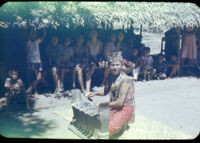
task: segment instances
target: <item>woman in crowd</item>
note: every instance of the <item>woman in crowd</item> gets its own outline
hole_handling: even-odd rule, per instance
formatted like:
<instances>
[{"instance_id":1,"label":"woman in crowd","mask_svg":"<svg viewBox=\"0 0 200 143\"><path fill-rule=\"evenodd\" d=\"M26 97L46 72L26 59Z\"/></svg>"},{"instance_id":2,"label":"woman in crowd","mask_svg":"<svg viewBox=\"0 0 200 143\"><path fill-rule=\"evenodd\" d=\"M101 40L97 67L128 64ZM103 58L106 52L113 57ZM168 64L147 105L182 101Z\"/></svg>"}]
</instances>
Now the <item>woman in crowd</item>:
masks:
<instances>
[{"instance_id":1,"label":"woman in crowd","mask_svg":"<svg viewBox=\"0 0 200 143\"><path fill-rule=\"evenodd\" d=\"M67 37L66 39L65 37L64 43L61 49L60 47L57 54L57 58L56 62L61 73L60 80L60 87L62 92L64 89L64 85L63 80L64 82L64 77L65 73L70 71L73 70L74 64L73 59L73 55L74 55L72 47L70 46L71 42L71 38Z\"/></svg>"},{"instance_id":2,"label":"woman in crowd","mask_svg":"<svg viewBox=\"0 0 200 143\"><path fill-rule=\"evenodd\" d=\"M86 49L86 46L82 43L84 43L84 39L83 35L79 35L76 40L76 42L73 48L74 52L74 58L75 66L73 72L73 83L72 85L74 89L76 87L75 83L76 77L76 72L78 75L78 79L81 89L83 93L86 93L84 86L83 79L83 71L84 73L86 72L90 72L88 60L89 60L89 52L87 47ZM90 79L85 79L88 80Z\"/></svg>"},{"instance_id":3,"label":"woman in crowd","mask_svg":"<svg viewBox=\"0 0 200 143\"><path fill-rule=\"evenodd\" d=\"M93 74L97 66L98 62L99 61L102 54L101 55L102 51L102 47L103 43L98 39L98 32L96 30L92 30L90 34L90 38L88 42L87 41L86 45L89 50L89 60L90 68L90 72L87 73L87 77L88 79L86 81L86 92L89 93L90 91L91 81L91 77Z\"/></svg>"},{"instance_id":4,"label":"woman in crowd","mask_svg":"<svg viewBox=\"0 0 200 143\"><path fill-rule=\"evenodd\" d=\"M104 85L105 82L109 73L109 69L107 64L108 58L108 57L112 51L113 52L116 51L115 40L116 42L116 35L115 33L111 33L111 36L110 34L109 39L106 43L103 50L103 59L106 61L101 61L105 63L104 66L105 64L104 68L105 66L104 74L104 78L102 84Z\"/></svg>"},{"instance_id":5,"label":"woman in crowd","mask_svg":"<svg viewBox=\"0 0 200 143\"><path fill-rule=\"evenodd\" d=\"M117 34L117 39L115 43L116 51L122 51L123 57L124 57L126 46L124 42L123 43L124 37L124 33L121 31L120 30Z\"/></svg>"},{"instance_id":6,"label":"woman in crowd","mask_svg":"<svg viewBox=\"0 0 200 143\"><path fill-rule=\"evenodd\" d=\"M181 56L181 69L183 72L183 66L186 58L188 58L188 65L187 72L189 73L191 69L192 60L193 62L197 57L197 51L196 38L195 36L196 28L191 26L189 27L185 27L183 33L183 44Z\"/></svg>"},{"instance_id":7,"label":"woman in crowd","mask_svg":"<svg viewBox=\"0 0 200 143\"><path fill-rule=\"evenodd\" d=\"M59 40L57 36L52 36L50 44L47 45L46 53L48 61L48 68L50 71L53 77L55 93L57 93L59 89L58 85L59 85L58 81L59 79L58 72L58 68L59 64L58 66L59 63L55 61L58 59L58 55L57 55L59 50L63 47L62 46L61 44L58 44Z\"/></svg>"},{"instance_id":8,"label":"woman in crowd","mask_svg":"<svg viewBox=\"0 0 200 143\"><path fill-rule=\"evenodd\" d=\"M167 63L167 75L170 79L171 78L177 75L178 69L178 64L177 57L175 55L171 55L170 58L169 62L168 60Z\"/></svg>"}]
</instances>

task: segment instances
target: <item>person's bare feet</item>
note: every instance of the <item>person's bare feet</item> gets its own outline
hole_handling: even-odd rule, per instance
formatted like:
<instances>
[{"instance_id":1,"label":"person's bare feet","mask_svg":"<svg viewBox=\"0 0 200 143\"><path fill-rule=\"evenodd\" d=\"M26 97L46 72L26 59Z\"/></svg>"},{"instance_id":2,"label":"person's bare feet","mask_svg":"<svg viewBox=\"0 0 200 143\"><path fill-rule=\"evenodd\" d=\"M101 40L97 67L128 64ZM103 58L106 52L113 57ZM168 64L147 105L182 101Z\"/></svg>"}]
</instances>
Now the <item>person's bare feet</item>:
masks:
<instances>
[{"instance_id":1,"label":"person's bare feet","mask_svg":"<svg viewBox=\"0 0 200 143\"><path fill-rule=\"evenodd\" d=\"M89 97L89 96L91 93L92 92L85 91L84 95L87 97Z\"/></svg>"}]
</instances>

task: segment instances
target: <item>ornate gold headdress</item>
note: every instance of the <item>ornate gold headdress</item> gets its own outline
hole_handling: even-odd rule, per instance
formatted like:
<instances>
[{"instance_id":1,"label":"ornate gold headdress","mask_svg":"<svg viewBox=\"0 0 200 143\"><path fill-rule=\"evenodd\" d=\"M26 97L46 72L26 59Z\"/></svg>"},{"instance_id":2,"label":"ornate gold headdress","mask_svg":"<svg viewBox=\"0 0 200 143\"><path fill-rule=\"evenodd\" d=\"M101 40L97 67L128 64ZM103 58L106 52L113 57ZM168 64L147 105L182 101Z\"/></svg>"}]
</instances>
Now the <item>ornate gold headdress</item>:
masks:
<instances>
[{"instance_id":1,"label":"ornate gold headdress","mask_svg":"<svg viewBox=\"0 0 200 143\"><path fill-rule=\"evenodd\" d=\"M122 53L123 52L119 51L117 52L111 52L109 56L108 57L108 61L111 62L118 61L122 61L123 60Z\"/></svg>"}]
</instances>

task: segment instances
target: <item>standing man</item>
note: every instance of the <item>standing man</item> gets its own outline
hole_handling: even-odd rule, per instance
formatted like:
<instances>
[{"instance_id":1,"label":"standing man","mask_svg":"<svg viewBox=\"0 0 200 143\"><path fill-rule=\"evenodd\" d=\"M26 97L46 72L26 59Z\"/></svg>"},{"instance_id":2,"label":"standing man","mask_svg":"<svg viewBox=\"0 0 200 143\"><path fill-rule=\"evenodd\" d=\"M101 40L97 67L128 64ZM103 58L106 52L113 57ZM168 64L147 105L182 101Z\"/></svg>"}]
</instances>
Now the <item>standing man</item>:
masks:
<instances>
[{"instance_id":1,"label":"standing man","mask_svg":"<svg viewBox=\"0 0 200 143\"><path fill-rule=\"evenodd\" d=\"M107 95L110 96L111 101L110 99L109 107L110 111L109 116L109 122L108 126L109 136L111 136L115 134L121 130L128 122L131 118L133 116L135 107L134 104L134 81L133 79L122 72L120 72L122 67L122 53L120 52L112 52L109 57L109 63L110 73L105 83L105 87L103 91L92 92L89 96L91 97L96 95L103 96Z\"/></svg>"}]
</instances>

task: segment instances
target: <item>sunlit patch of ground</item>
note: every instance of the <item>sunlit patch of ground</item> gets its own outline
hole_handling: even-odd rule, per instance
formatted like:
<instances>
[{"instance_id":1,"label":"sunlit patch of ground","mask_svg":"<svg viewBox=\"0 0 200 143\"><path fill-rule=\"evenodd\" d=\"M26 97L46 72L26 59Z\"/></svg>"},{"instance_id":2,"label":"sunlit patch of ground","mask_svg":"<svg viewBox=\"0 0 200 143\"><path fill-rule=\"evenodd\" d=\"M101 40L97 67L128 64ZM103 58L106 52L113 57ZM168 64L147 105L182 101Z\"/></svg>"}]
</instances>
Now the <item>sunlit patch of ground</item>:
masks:
<instances>
[{"instance_id":1,"label":"sunlit patch of ground","mask_svg":"<svg viewBox=\"0 0 200 143\"><path fill-rule=\"evenodd\" d=\"M138 113L136 113L136 116L135 123L128 124L130 125L129 129L123 133L121 137L118 138L120 139L192 139L192 136L184 133L182 132L167 126L164 124L146 117L145 116Z\"/></svg>"}]
</instances>

